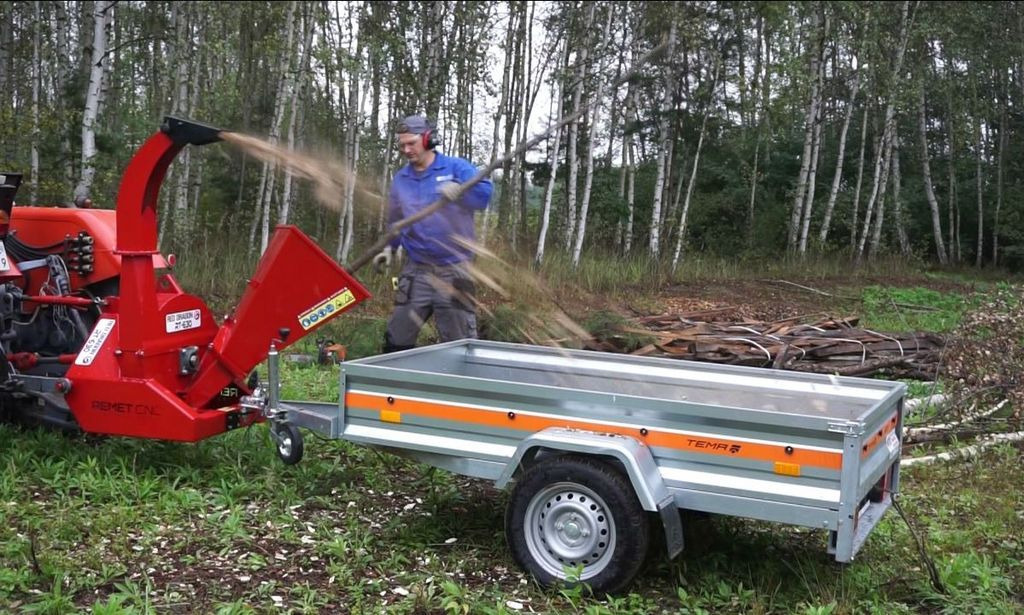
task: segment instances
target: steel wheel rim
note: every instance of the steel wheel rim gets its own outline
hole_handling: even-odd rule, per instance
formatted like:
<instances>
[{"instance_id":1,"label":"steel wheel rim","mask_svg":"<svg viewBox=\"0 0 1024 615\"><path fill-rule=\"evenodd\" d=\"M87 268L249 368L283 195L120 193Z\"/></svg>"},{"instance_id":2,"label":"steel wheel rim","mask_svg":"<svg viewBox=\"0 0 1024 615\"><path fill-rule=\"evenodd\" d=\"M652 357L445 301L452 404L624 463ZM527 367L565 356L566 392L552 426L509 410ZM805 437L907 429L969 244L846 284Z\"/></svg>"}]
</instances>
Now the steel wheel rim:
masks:
<instances>
[{"instance_id":1,"label":"steel wheel rim","mask_svg":"<svg viewBox=\"0 0 1024 615\"><path fill-rule=\"evenodd\" d=\"M584 566L578 580L586 580L594 577L606 568L614 552L616 537L615 525L603 499L592 490L578 483L560 482L549 485L533 496L527 507L524 522L525 536L528 549L533 558L544 571L558 578L565 578L564 567Z\"/></svg>"},{"instance_id":2,"label":"steel wheel rim","mask_svg":"<svg viewBox=\"0 0 1024 615\"><path fill-rule=\"evenodd\" d=\"M292 440L287 430L283 430L279 433L278 450L282 457L289 457L292 453Z\"/></svg>"}]
</instances>

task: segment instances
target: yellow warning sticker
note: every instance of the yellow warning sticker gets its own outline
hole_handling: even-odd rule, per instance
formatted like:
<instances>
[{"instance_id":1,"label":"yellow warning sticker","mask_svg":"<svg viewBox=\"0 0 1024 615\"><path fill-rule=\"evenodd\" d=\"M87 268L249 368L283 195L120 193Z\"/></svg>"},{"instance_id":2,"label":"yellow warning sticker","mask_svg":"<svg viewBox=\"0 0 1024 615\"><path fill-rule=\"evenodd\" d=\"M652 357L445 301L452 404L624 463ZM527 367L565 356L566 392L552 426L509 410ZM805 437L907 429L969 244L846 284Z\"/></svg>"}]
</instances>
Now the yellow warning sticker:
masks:
<instances>
[{"instance_id":1,"label":"yellow warning sticker","mask_svg":"<svg viewBox=\"0 0 1024 615\"><path fill-rule=\"evenodd\" d=\"M299 321L304 330L308 330L329 319L341 312L344 308L355 302L355 298L352 292L348 288L344 288L331 297L298 316Z\"/></svg>"}]
</instances>

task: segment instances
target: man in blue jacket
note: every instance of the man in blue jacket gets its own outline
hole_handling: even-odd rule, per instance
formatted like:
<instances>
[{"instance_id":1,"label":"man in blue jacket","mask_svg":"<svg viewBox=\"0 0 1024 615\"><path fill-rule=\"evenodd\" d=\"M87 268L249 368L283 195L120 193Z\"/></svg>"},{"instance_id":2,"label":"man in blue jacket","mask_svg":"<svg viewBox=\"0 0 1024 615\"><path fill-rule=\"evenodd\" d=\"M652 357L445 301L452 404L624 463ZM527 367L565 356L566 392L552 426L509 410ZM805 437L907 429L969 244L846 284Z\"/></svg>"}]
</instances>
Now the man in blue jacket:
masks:
<instances>
[{"instance_id":1,"label":"man in blue jacket","mask_svg":"<svg viewBox=\"0 0 1024 615\"><path fill-rule=\"evenodd\" d=\"M487 177L464 191L461 185L475 176L478 170L467 160L445 155L435 150L437 143L436 129L426 118L417 115L405 118L396 128L398 147L408 161L393 178L387 205L389 226L412 215L441 199L447 202L439 211L401 230L399 235L373 259L376 267L390 266L395 254L404 251L408 258L398 278L393 311L387 326L384 353L413 348L423 324L432 316L441 342L476 337L475 286L465 267L473 256L472 251L456 239L475 241L474 213L487 208L492 192L492 183Z\"/></svg>"}]
</instances>

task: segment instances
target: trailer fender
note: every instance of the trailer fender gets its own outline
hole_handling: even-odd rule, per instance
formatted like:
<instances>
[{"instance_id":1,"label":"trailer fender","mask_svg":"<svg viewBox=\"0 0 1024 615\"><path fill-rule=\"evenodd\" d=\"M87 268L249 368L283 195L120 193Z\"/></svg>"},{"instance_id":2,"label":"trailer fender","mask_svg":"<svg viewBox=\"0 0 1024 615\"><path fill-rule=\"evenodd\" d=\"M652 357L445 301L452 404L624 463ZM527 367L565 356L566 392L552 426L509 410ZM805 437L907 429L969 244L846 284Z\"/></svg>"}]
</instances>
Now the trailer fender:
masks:
<instances>
[{"instance_id":1,"label":"trailer fender","mask_svg":"<svg viewBox=\"0 0 1024 615\"><path fill-rule=\"evenodd\" d=\"M648 447L634 438L617 434L611 434L554 427L550 427L532 434L521 442L495 483L497 488L503 489L510 483L521 465L530 463L537 453L544 450L576 453L614 458L621 463L643 509L650 512L657 512L664 527L669 558L674 558L683 548L683 537L682 526L673 495L669 492L663 481L656 462Z\"/></svg>"}]
</instances>

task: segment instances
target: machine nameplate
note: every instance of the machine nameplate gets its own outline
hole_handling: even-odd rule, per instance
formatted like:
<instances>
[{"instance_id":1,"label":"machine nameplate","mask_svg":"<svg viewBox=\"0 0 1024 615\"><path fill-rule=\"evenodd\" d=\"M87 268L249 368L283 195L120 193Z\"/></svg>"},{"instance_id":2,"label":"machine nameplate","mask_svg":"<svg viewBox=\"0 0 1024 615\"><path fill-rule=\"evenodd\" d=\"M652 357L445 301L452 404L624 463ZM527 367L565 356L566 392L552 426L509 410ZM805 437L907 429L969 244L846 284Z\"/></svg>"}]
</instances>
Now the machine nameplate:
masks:
<instances>
[{"instance_id":1,"label":"machine nameplate","mask_svg":"<svg viewBox=\"0 0 1024 615\"><path fill-rule=\"evenodd\" d=\"M165 329L167 333L171 333L189 330L199 328L201 324L201 313L199 309L196 309L166 314Z\"/></svg>"}]
</instances>

